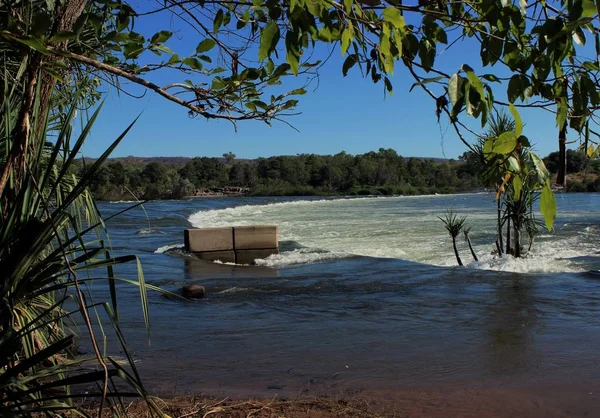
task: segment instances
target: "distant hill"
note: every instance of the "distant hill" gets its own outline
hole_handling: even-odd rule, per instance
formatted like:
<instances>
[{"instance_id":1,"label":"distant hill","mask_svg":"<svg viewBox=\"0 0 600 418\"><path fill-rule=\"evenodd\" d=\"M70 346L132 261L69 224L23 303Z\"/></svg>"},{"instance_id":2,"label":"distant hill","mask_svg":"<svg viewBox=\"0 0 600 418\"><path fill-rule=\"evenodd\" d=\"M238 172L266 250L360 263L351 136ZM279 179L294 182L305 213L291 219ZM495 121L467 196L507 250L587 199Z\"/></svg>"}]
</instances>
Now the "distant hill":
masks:
<instances>
[{"instance_id":1,"label":"distant hill","mask_svg":"<svg viewBox=\"0 0 600 418\"><path fill-rule=\"evenodd\" d=\"M192 159L191 157L144 157L129 156L125 157L117 157L108 159L111 161L119 161L129 163L148 164L146 163L156 162L173 165L184 165Z\"/></svg>"},{"instance_id":2,"label":"distant hill","mask_svg":"<svg viewBox=\"0 0 600 418\"><path fill-rule=\"evenodd\" d=\"M172 165L184 165L195 157L175 156L177 157L149 157L127 156L125 157L119 157L109 158L108 161L119 161L132 164L147 164L153 162L157 162ZM440 163L458 161L455 159L449 159L433 157L402 157L406 160L413 158L419 160L431 160L436 163ZM252 161L257 159L251 159L237 158L236 156L235 161ZM227 160L222 157L216 157L223 162ZM93 158L87 158L85 159L91 161L96 160Z\"/></svg>"}]
</instances>

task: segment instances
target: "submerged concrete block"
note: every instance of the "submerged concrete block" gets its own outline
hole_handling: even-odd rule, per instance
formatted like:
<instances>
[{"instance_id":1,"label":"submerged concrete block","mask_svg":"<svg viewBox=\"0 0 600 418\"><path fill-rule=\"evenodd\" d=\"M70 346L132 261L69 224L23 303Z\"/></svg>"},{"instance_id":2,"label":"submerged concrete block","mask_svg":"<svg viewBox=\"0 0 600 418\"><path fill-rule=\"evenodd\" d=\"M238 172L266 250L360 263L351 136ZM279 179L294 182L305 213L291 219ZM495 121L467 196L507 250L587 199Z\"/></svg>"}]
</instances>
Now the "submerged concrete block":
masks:
<instances>
[{"instance_id":1,"label":"submerged concrete block","mask_svg":"<svg viewBox=\"0 0 600 418\"><path fill-rule=\"evenodd\" d=\"M257 259L263 259L273 254L278 254L279 252L278 248L271 248L269 249L257 249L237 250L235 251L236 257L236 264L251 264Z\"/></svg>"},{"instance_id":2,"label":"submerged concrete block","mask_svg":"<svg viewBox=\"0 0 600 418\"><path fill-rule=\"evenodd\" d=\"M184 233L184 238L186 251L191 252L217 251L228 250L233 250L233 227L220 227L218 228L210 228L186 229Z\"/></svg>"},{"instance_id":3,"label":"submerged concrete block","mask_svg":"<svg viewBox=\"0 0 600 418\"><path fill-rule=\"evenodd\" d=\"M235 250L258 249L278 249L278 231L277 226L235 226L233 231Z\"/></svg>"},{"instance_id":4,"label":"submerged concrete block","mask_svg":"<svg viewBox=\"0 0 600 418\"><path fill-rule=\"evenodd\" d=\"M218 260L224 263L236 263L236 253L232 250L227 251L219 251L203 252L199 252L193 253L201 260L213 262Z\"/></svg>"}]
</instances>

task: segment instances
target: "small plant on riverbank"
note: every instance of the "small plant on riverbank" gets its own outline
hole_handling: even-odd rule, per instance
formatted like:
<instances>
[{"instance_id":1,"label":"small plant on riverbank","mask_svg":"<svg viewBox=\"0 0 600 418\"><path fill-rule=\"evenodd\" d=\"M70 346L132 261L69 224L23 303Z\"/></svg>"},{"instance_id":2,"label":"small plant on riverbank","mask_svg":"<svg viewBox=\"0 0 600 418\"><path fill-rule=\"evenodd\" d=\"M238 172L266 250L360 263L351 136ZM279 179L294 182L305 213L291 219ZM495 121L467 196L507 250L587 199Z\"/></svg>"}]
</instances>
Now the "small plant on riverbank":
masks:
<instances>
[{"instance_id":1,"label":"small plant on riverbank","mask_svg":"<svg viewBox=\"0 0 600 418\"><path fill-rule=\"evenodd\" d=\"M446 213L444 218L438 217L444 224L445 227L452 239L453 247L456 259L459 266L463 265L461 258L460 258L456 244L456 239L457 237L463 229L466 220L466 216L460 217L458 215L454 214L452 210L448 210Z\"/></svg>"}]
</instances>

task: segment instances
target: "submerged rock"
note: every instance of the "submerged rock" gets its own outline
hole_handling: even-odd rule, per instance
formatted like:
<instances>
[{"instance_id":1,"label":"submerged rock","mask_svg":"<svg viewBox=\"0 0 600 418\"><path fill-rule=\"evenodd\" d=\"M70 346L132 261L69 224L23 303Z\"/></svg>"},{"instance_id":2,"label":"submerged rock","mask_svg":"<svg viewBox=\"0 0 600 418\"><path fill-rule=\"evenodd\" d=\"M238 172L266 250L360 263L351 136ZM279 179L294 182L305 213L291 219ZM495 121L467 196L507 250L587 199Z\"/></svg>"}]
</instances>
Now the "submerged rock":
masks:
<instances>
[{"instance_id":1,"label":"submerged rock","mask_svg":"<svg viewBox=\"0 0 600 418\"><path fill-rule=\"evenodd\" d=\"M198 285L187 285L189 286L184 286L182 289L182 296L189 299L199 299L204 298L206 292L204 286Z\"/></svg>"}]
</instances>

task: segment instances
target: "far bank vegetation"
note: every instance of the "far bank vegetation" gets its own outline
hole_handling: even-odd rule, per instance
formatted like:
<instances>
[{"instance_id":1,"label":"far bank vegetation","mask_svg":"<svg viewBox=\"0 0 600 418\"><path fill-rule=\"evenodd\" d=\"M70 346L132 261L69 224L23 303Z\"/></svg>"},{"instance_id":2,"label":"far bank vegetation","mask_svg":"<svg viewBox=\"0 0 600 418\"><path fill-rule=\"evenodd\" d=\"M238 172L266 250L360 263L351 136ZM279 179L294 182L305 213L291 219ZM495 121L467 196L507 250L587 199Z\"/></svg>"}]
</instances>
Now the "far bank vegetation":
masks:
<instances>
[{"instance_id":1,"label":"far bank vegetation","mask_svg":"<svg viewBox=\"0 0 600 418\"><path fill-rule=\"evenodd\" d=\"M92 190L97 199L108 200L179 198L213 192L217 195L220 191L252 195L328 195L337 194L360 195L376 195L448 193L473 190L480 187L475 170L467 162L466 157L459 160L439 160L416 158L404 158L393 149L382 149L354 156L343 152L333 155L304 154L292 156L279 156L249 160L236 159L230 152L226 158L200 157L193 158L184 163L177 159L166 162L153 161L145 162L135 158L116 159L106 164L92 186ZM86 170L81 164L80 170Z\"/></svg>"},{"instance_id":2,"label":"far bank vegetation","mask_svg":"<svg viewBox=\"0 0 600 418\"><path fill-rule=\"evenodd\" d=\"M421 158L405 158L392 149L380 149L365 154L353 155L343 152L333 155L302 154L293 156L277 156L252 160L236 159L235 154L228 153L222 158L211 157L181 158L152 158L146 159L130 157L113 159L104 166L92 185L93 194L101 200L162 199L176 199L197 195L241 194L261 196L302 195L407 195L456 193L483 189L484 184L477 176L478 162L471 152L466 152L457 160L440 160ZM567 184L567 191L600 191L600 183L597 179L600 168L600 161L587 159L583 152L569 150L567 154L567 171L572 174ZM544 159L548 168L552 173L556 173L558 153L552 153ZM80 162L78 168L80 172L85 171L84 164Z\"/></svg>"}]
</instances>

